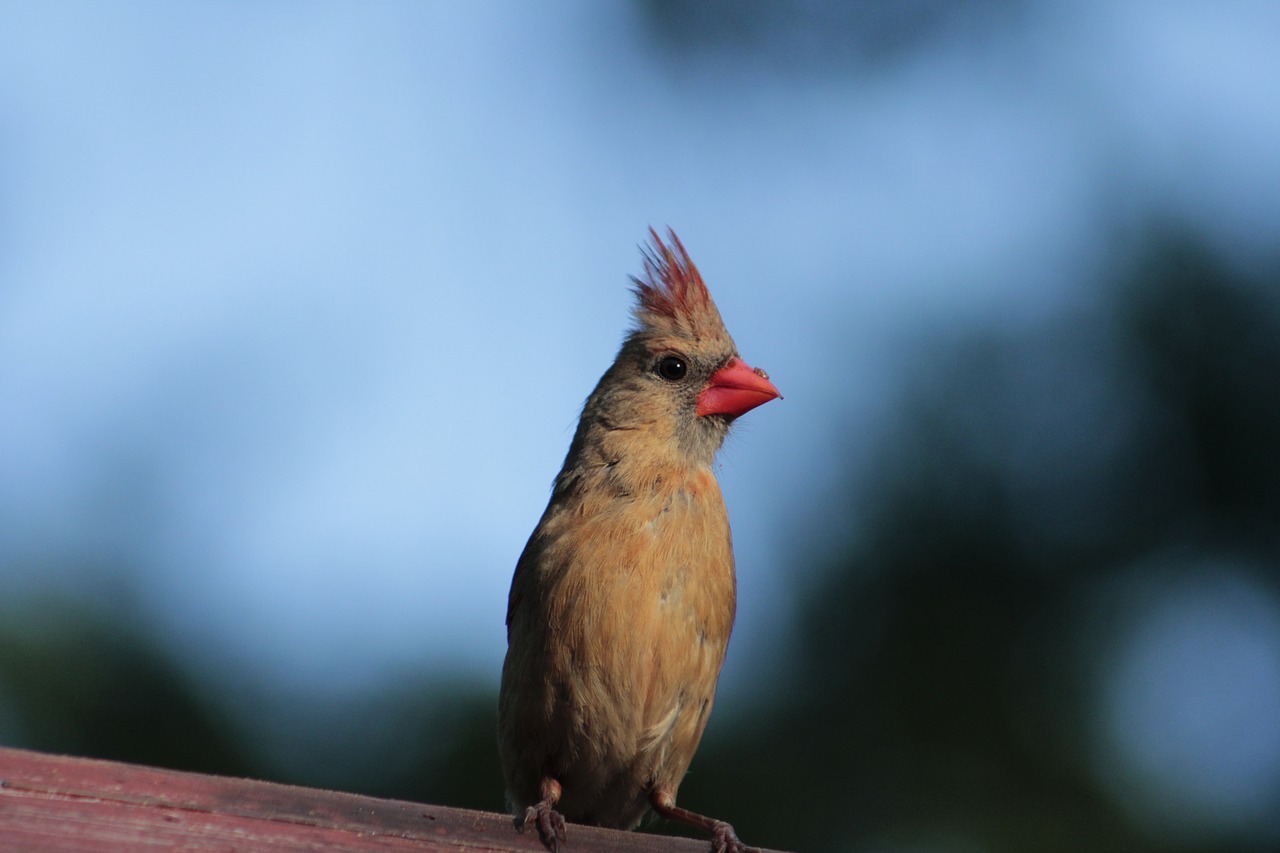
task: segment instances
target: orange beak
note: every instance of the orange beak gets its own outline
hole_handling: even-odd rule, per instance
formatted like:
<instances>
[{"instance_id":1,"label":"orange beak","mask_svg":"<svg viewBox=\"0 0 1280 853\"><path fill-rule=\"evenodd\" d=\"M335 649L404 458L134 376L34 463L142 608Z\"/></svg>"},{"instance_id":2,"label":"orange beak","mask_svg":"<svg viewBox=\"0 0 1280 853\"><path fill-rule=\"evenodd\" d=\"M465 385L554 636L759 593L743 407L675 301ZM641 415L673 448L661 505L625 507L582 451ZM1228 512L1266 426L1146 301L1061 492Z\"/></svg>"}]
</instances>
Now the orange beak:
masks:
<instances>
[{"instance_id":1,"label":"orange beak","mask_svg":"<svg viewBox=\"0 0 1280 853\"><path fill-rule=\"evenodd\" d=\"M698 396L696 414L700 416L718 414L737 417L781 395L763 370L752 368L739 358L733 356L728 363L710 377L707 385Z\"/></svg>"}]
</instances>

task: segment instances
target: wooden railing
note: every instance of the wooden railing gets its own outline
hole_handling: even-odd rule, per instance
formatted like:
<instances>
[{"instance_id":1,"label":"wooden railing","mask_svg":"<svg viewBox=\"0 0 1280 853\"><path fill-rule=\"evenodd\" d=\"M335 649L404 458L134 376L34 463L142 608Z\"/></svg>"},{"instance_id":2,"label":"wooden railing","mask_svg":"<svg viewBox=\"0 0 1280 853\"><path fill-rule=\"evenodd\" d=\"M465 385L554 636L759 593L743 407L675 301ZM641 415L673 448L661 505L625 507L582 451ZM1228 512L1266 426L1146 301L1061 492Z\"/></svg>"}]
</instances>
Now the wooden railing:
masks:
<instances>
[{"instance_id":1,"label":"wooden railing","mask_svg":"<svg viewBox=\"0 0 1280 853\"><path fill-rule=\"evenodd\" d=\"M138 851L177 850L199 853L238 851L519 851L546 853L535 833L518 834L509 815L381 799L259 781L173 771L106 761L44 754L0 747L0 851L127 853ZM605 850L635 853L708 853L707 841L570 825L561 853L586 853Z\"/></svg>"}]
</instances>

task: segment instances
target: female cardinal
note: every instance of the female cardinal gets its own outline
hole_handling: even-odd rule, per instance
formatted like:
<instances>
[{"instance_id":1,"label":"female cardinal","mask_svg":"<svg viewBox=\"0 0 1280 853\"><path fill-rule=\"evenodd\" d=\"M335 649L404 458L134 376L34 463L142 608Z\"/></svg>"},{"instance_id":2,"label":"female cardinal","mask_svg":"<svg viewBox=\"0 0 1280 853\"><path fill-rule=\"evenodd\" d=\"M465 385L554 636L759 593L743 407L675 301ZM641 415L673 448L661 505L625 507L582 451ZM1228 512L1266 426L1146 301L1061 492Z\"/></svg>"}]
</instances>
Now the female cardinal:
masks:
<instances>
[{"instance_id":1,"label":"female cardinal","mask_svg":"<svg viewBox=\"0 0 1280 853\"><path fill-rule=\"evenodd\" d=\"M730 825L677 807L676 793L706 726L735 615L736 579L726 507L711 466L734 418L780 395L765 373L742 362L698 271L673 231L667 246L651 228L652 244L644 253L644 279L634 278L636 325L588 399L548 506L516 564L507 610L508 650L503 667L499 708L499 745L508 795L519 829L532 823L552 852L566 836L565 821L633 829L648 811L710 831L716 853L745 850Z\"/></svg>"}]
</instances>

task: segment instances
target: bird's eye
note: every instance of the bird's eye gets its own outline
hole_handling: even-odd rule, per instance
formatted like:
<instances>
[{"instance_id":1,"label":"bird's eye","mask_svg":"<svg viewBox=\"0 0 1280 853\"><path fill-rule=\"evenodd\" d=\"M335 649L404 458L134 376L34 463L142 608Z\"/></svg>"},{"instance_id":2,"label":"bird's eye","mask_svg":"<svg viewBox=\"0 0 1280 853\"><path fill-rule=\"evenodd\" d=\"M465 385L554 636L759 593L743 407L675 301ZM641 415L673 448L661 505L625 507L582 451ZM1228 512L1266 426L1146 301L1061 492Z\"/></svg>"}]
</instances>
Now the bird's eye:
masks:
<instances>
[{"instance_id":1,"label":"bird's eye","mask_svg":"<svg viewBox=\"0 0 1280 853\"><path fill-rule=\"evenodd\" d=\"M670 381L678 381L686 376L687 364L683 357L676 355L666 355L657 362L656 371L663 379Z\"/></svg>"}]
</instances>

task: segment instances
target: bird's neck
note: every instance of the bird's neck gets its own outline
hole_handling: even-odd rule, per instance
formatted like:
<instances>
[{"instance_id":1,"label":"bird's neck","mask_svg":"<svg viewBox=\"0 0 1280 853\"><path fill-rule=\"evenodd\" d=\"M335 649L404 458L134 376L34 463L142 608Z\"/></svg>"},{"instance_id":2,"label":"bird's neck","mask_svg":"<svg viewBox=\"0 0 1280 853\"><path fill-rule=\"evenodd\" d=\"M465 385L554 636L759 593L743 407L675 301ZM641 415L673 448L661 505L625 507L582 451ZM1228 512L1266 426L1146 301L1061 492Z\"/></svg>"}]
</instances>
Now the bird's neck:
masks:
<instances>
[{"instance_id":1,"label":"bird's neck","mask_svg":"<svg viewBox=\"0 0 1280 853\"><path fill-rule=\"evenodd\" d=\"M620 496L639 497L686 490L708 478L715 482L711 467L716 447L708 446L700 448L701 452L690 453L687 443L676 440L673 429L664 429L661 422L622 427L606 418L589 420L584 417L557 482L557 489L569 487L612 492Z\"/></svg>"}]
</instances>

